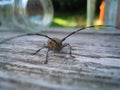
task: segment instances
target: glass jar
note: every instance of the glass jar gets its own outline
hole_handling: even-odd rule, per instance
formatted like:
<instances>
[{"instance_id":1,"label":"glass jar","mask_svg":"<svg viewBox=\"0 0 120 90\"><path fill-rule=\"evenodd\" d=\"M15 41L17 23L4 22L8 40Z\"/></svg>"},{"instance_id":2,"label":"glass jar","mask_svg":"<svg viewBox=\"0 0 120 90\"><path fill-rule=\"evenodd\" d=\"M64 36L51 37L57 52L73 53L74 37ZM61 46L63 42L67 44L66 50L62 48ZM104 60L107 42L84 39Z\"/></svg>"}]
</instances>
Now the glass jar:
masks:
<instances>
[{"instance_id":1,"label":"glass jar","mask_svg":"<svg viewBox=\"0 0 120 90\"><path fill-rule=\"evenodd\" d=\"M2 25L3 26L11 28L15 28L16 29L18 28L26 30L26 29L30 30L34 30L37 29L41 30L45 27L49 26L52 20L53 16L53 7L51 1L52 0L0 0L0 21Z\"/></svg>"}]
</instances>

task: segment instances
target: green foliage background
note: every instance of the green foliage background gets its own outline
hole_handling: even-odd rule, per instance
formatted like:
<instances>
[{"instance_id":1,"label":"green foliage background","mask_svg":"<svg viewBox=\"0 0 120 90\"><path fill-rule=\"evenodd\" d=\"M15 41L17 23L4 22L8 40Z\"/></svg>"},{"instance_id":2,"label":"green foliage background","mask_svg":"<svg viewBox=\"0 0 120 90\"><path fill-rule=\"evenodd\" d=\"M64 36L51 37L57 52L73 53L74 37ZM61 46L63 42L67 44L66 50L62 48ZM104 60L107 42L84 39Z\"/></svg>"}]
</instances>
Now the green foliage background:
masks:
<instances>
[{"instance_id":1,"label":"green foliage background","mask_svg":"<svg viewBox=\"0 0 120 90\"><path fill-rule=\"evenodd\" d=\"M86 24L86 18L87 0L51 0L53 4L54 10L54 18L52 22L51 26L56 27L58 26L63 27L78 27L85 26ZM97 1L96 4L96 18L99 14L99 6L101 2L101 0L95 0ZM57 20L62 21L59 23L57 23ZM1 26L1 22L0 24Z\"/></svg>"},{"instance_id":2,"label":"green foliage background","mask_svg":"<svg viewBox=\"0 0 120 90\"><path fill-rule=\"evenodd\" d=\"M52 0L53 5L54 9L54 18L51 26L55 26L70 27L78 27L85 26L86 24L87 5L87 0ZM56 18L59 19L57 18L64 20L64 22L68 22L68 23L70 22L75 24L76 22L76 18L78 19L77 22L78 24L74 26L73 24L71 25L72 24L66 25L68 24L64 25L61 25L55 22L54 22ZM96 8L95 17L97 18L99 14L99 6L101 2L101 0L96 0Z\"/></svg>"}]
</instances>

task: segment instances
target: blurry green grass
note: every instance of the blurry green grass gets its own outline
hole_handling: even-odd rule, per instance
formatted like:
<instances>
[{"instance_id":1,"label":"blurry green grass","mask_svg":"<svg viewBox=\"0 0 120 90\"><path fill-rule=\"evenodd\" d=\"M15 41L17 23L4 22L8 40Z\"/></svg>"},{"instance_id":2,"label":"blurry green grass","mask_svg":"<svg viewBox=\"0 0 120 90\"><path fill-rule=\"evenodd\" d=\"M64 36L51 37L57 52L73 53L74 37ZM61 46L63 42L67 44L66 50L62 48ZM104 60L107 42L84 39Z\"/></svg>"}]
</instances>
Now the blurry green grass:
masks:
<instances>
[{"instance_id":1,"label":"blurry green grass","mask_svg":"<svg viewBox=\"0 0 120 90\"><path fill-rule=\"evenodd\" d=\"M72 28L77 27L82 27L86 25L86 15L84 14L79 14L75 13L77 14L67 13L57 13L56 15L55 13L53 20L51 24L51 27L67 27L71 28L74 27Z\"/></svg>"}]
</instances>

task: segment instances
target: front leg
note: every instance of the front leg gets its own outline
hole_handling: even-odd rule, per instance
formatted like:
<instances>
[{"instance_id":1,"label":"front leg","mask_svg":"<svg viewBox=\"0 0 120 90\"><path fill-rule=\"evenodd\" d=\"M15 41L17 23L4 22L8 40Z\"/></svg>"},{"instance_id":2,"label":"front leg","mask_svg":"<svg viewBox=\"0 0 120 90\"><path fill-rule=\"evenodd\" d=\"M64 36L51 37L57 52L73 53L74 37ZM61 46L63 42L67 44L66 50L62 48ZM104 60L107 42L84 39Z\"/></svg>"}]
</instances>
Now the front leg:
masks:
<instances>
[{"instance_id":1,"label":"front leg","mask_svg":"<svg viewBox=\"0 0 120 90\"><path fill-rule=\"evenodd\" d=\"M43 47L39 49L34 53L31 55L35 55L43 49L46 48L48 49L46 55L46 59L44 63L45 64L49 63L48 62L48 54L51 49L47 46L45 44Z\"/></svg>"},{"instance_id":2,"label":"front leg","mask_svg":"<svg viewBox=\"0 0 120 90\"><path fill-rule=\"evenodd\" d=\"M46 61L43 63L46 64L48 63L48 56L49 58L48 54L50 50L49 47L46 54Z\"/></svg>"},{"instance_id":3,"label":"front leg","mask_svg":"<svg viewBox=\"0 0 120 90\"><path fill-rule=\"evenodd\" d=\"M74 56L72 54L72 48L70 44L69 43L65 43L65 45L64 43L62 48L67 47L65 46L69 46L69 52L70 56L74 58Z\"/></svg>"},{"instance_id":4,"label":"front leg","mask_svg":"<svg viewBox=\"0 0 120 90\"><path fill-rule=\"evenodd\" d=\"M46 47L43 47L39 49L34 53L31 54L34 55L35 55L43 49Z\"/></svg>"},{"instance_id":5,"label":"front leg","mask_svg":"<svg viewBox=\"0 0 120 90\"><path fill-rule=\"evenodd\" d=\"M32 55L35 55L43 49L46 48L47 48L49 47L44 44L42 48L38 49L35 53L32 53Z\"/></svg>"}]
</instances>

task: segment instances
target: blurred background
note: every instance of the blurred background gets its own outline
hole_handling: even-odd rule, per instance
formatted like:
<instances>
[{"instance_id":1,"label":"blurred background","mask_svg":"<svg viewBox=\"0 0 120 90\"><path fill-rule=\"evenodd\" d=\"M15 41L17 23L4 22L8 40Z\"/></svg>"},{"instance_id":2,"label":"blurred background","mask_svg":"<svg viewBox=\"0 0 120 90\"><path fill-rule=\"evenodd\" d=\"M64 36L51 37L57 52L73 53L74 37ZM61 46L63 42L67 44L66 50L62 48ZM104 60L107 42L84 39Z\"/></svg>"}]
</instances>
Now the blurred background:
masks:
<instances>
[{"instance_id":1,"label":"blurred background","mask_svg":"<svg viewBox=\"0 0 120 90\"><path fill-rule=\"evenodd\" d=\"M102 25L106 24L107 25L120 26L120 20L119 16L120 10L119 12L120 6L120 0L8 0L0 0L0 23L1 21L3 26L4 25L8 27L12 27L16 26L21 28L26 29L26 28L35 30L40 28L43 27L49 26L52 27L79 28L84 26L97 25Z\"/></svg>"},{"instance_id":2,"label":"blurred background","mask_svg":"<svg viewBox=\"0 0 120 90\"><path fill-rule=\"evenodd\" d=\"M87 0L51 0L53 5L54 11L54 16L52 22L50 26L53 27L67 27L71 28L72 27L81 27L86 26L87 22L86 24L87 16ZM96 1L96 2L92 4L94 5L95 3L95 9L94 13L95 11L94 15L95 13L94 21L98 20L100 9L101 8L99 8L102 1L103 0L88 0L91 1Z\"/></svg>"},{"instance_id":3,"label":"blurred background","mask_svg":"<svg viewBox=\"0 0 120 90\"><path fill-rule=\"evenodd\" d=\"M51 26L56 27L71 27L69 28L74 27L82 27L87 25L87 0L52 0L53 5L54 9L54 16ZM88 0L90 1L94 1L95 5L94 17L93 20L94 18L94 23L98 21L99 17L100 10L100 6L102 2L102 0Z\"/></svg>"}]
</instances>

